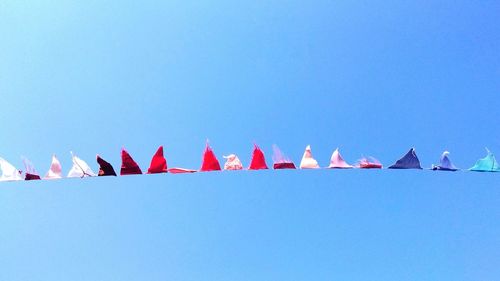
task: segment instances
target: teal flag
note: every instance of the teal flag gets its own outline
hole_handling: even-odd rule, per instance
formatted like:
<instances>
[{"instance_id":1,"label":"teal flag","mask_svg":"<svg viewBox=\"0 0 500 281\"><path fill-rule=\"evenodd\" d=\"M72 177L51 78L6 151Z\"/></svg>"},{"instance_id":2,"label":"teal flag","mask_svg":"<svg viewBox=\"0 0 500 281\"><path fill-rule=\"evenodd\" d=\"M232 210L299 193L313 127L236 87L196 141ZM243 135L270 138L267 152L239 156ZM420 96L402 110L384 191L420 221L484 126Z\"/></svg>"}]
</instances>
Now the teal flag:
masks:
<instances>
[{"instance_id":1,"label":"teal flag","mask_svg":"<svg viewBox=\"0 0 500 281\"><path fill-rule=\"evenodd\" d=\"M471 168L470 167L470 171L489 172L500 172L500 169L497 161L496 160L494 155L488 150L487 151L487 156L484 158L478 160L475 165Z\"/></svg>"}]
</instances>

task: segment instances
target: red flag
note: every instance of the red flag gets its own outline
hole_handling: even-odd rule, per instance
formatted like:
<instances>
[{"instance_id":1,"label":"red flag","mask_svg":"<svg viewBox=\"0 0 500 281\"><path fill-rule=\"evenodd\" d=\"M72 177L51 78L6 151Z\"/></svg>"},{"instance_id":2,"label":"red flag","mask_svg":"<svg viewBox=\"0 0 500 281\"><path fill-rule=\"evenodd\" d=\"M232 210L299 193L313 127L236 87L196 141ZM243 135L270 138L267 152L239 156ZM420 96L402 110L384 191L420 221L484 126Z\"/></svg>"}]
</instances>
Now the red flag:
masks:
<instances>
[{"instance_id":1,"label":"red flag","mask_svg":"<svg viewBox=\"0 0 500 281\"><path fill-rule=\"evenodd\" d=\"M153 157L149 168L148 170L148 174L164 173L168 173L167 167L167 163L163 153L163 146L160 146Z\"/></svg>"},{"instance_id":2,"label":"red flag","mask_svg":"<svg viewBox=\"0 0 500 281\"><path fill-rule=\"evenodd\" d=\"M255 170L268 169L268 167L265 160L264 154L260 148L256 145L254 145L254 149L253 151L251 163L248 169L251 170Z\"/></svg>"},{"instance_id":3,"label":"red flag","mask_svg":"<svg viewBox=\"0 0 500 281\"><path fill-rule=\"evenodd\" d=\"M120 175L125 175L142 174L142 172L140 168L130 155L125 149L122 149L122 163Z\"/></svg>"},{"instance_id":4,"label":"red flag","mask_svg":"<svg viewBox=\"0 0 500 281\"><path fill-rule=\"evenodd\" d=\"M211 148L207 142L205 150L203 156L202 165L200 171L216 171L221 170L220 164Z\"/></svg>"}]
</instances>

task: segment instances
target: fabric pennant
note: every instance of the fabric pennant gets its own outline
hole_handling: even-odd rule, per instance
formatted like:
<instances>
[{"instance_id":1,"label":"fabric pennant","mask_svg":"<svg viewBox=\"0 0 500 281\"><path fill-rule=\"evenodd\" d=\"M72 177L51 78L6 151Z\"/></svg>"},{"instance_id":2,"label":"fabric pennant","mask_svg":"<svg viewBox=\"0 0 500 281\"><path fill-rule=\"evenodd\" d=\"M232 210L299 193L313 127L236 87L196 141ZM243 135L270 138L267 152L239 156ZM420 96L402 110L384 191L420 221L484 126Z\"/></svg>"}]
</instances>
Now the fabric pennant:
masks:
<instances>
[{"instance_id":1,"label":"fabric pennant","mask_svg":"<svg viewBox=\"0 0 500 281\"><path fill-rule=\"evenodd\" d=\"M25 180L22 176L22 172L17 169L11 164L4 159L0 157L0 168L2 172L2 174L0 177L0 181L16 181Z\"/></svg>"},{"instance_id":2,"label":"fabric pennant","mask_svg":"<svg viewBox=\"0 0 500 281\"><path fill-rule=\"evenodd\" d=\"M483 172L500 172L500 168L497 161L496 160L494 155L487 148L487 156L483 158L478 160L474 166L469 169L470 171Z\"/></svg>"},{"instance_id":3,"label":"fabric pennant","mask_svg":"<svg viewBox=\"0 0 500 281\"><path fill-rule=\"evenodd\" d=\"M121 168L120 175L129 175L142 174L142 172L139 166L125 149L122 149L121 155L122 159L122 164Z\"/></svg>"},{"instance_id":4,"label":"fabric pennant","mask_svg":"<svg viewBox=\"0 0 500 281\"><path fill-rule=\"evenodd\" d=\"M286 163L274 163L273 165L273 169L296 169L296 167L294 163L293 162L290 162Z\"/></svg>"},{"instance_id":5,"label":"fabric pennant","mask_svg":"<svg viewBox=\"0 0 500 281\"><path fill-rule=\"evenodd\" d=\"M274 144L273 147L273 157L272 155L273 163L273 169L296 169L296 167L294 163L280 150L278 146Z\"/></svg>"},{"instance_id":6,"label":"fabric pennant","mask_svg":"<svg viewBox=\"0 0 500 281\"><path fill-rule=\"evenodd\" d=\"M99 168L98 176L117 176L117 175L112 165L106 161L98 155L96 156L97 160L97 164L98 163L100 167Z\"/></svg>"},{"instance_id":7,"label":"fabric pennant","mask_svg":"<svg viewBox=\"0 0 500 281\"><path fill-rule=\"evenodd\" d=\"M25 180L40 180L41 178L40 176L34 167L34 166L31 162L31 161L24 157L22 157L23 162L25 167L26 172L25 173Z\"/></svg>"},{"instance_id":8,"label":"fabric pennant","mask_svg":"<svg viewBox=\"0 0 500 281\"><path fill-rule=\"evenodd\" d=\"M226 161L224 165L224 170L242 170L243 168L242 164L240 160L237 155L233 154L229 154L231 155L225 156L222 157L226 159Z\"/></svg>"},{"instance_id":9,"label":"fabric pennant","mask_svg":"<svg viewBox=\"0 0 500 281\"><path fill-rule=\"evenodd\" d=\"M196 170L184 168L174 167L175 168L170 168L169 167L168 172L174 174L191 173L195 173L198 171Z\"/></svg>"},{"instance_id":10,"label":"fabric pennant","mask_svg":"<svg viewBox=\"0 0 500 281\"><path fill-rule=\"evenodd\" d=\"M251 170L255 170L268 169L268 167L266 163L264 154L260 148L255 144L254 145L254 149L252 155L251 163L248 169Z\"/></svg>"},{"instance_id":11,"label":"fabric pennant","mask_svg":"<svg viewBox=\"0 0 500 281\"><path fill-rule=\"evenodd\" d=\"M451 161L449 158L449 154L451 154L447 151L444 151L440 159L440 164L436 165L432 165L432 170L449 171L457 171L458 169Z\"/></svg>"},{"instance_id":12,"label":"fabric pennant","mask_svg":"<svg viewBox=\"0 0 500 281\"><path fill-rule=\"evenodd\" d=\"M383 167L383 165L376 159L372 157L367 157L369 158L362 158L357 162L356 167L362 169L382 169Z\"/></svg>"},{"instance_id":13,"label":"fabric pennant","mask_svg":"<svg viewBox=\"0 0 500 281\"><path fill-rule=\"evenodd\" d=\"M217 171L221 170L220 164L208 142L207 141L205 150L203 154L202 163L202 167L201 165L200 171L204 172L209 171Z\"/></svg>"},{"instance_id":14,"label":"fabric pennant","mask_svg":"<svg viewBox=\"0 0 500 281\"><path fill-rule=\"evenodd\" d=\"M152 159L151 162L150 166L148 170L148 174L166 173L168 172L167 168L167 164L163 151L163 146L160 146L157 150Z\"/></svg>"},{"instance_id":15,"label":"fabric pennant","mask_svg":"<svg viewBox=\"0 0 500 281\"><path fill-rule=\"evenodd\" d=\"M97 175L92 171L92 170L87 163L78 157L72 152L71 153L73 165L69 172L68 173L67 177L70 178L74 178L93 177Z\"/></svg>"},{"instance_id":16,"label":"fabric pennant","mask_svg":"<svg viewBox=\"0 0 500 281\"><path fill-rule=\"evenodd\" d=\"M339 151L338 147L333 153L331 157L330 164L328 168L337 169L348 169L353 168L353 166L348 164L343 158Z\"/></svg>"},{"instance_id":17,"label":"fabric pennant","mask_svg":"<svg viewBox=\"0 0 500 281\"><path fill-rule=\"evenodd\" d=\"M417 156L414 148L411 148L405 155L394 164L388 167L390 169L422 169L420 162Z\"/></svg>"},{"instance_id":18,"label":"fabric pennant","mask_svg":"<svg viewBox=\"0 0 500 281\"><path fill-rule=\"evenodd\" d=\"M45 176L44 179L58 179L62 178L62 168L60 163L56 156L57 155L53 155L51 165L49 170Z\"/></svg>"},{"instance_id":19,"label":"fabric pennant","mask_svg":"<svg viewBox=\"0 0 500 281\"><path fill-rule=\"evenodd\" d=\"M305 150L300 164L300 168L303 169L316 169L320 168L317 161L314 159L312 154L310 145L308 145Z\"/></svg>"}]
</instances>

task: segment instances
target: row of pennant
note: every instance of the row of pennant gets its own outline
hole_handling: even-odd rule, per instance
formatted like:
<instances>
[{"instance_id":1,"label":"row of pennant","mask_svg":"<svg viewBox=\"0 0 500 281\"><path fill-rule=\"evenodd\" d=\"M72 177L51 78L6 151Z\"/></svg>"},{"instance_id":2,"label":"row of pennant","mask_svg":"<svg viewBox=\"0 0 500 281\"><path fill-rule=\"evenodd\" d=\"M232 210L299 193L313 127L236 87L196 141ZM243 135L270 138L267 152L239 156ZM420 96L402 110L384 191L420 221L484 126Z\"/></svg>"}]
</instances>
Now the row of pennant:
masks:
<instances>
[{"instance_id":1,"label":"row of pennant","mask_svg":"<svg viewBox=\"0 0 500 281\"><path fill-rule=\"evenodd\" d=\"M168 173L188 173L214 171L222 170L220 163L207 141L203 155L201 168L197 170L182 168L168 168L163 151L163 146L159 147L152 159L147 174ZM73 165L68 174L68 178L78 178L98 176L118 176L111 164L97 154L97 162L100 169L96 175L87 163L71 152ZM33 180L39 180L43 178L38 174L33 165L28 159L24 158L23 161L26 169L24 173L2 158L0 158L0 168L2 172L0 181ZM363 158L353 165L348 164L337 149L333 152L328 168L335 169L349 169L353 168L368 169L382 169L383 165L374 157ZM422 169L419 159L414 148L411 148L404 156L387 168L392 169ZM473 167L467 170L485 172L500 172L500 168L493 154L488 149L486 157L478 160ZM141 168L126 150L122 148L121 155L122 161L120 175L126 175L143 174ZM296 169L295 165L277 146L273 144L273 169ZM247 170L257 170L268 169L264 153L258 146L254 145L251 162ZM299 166L300 169L320 169L319 163L313 157L309 144L305 150ZM460 170L449 160L449 152L445 151L441 156L440 163L432 166L431 170L452 171ZM58 179L63 178L61 164L54 154L51 165L49 170L43 179ZM243 170L243 166L237 155L232 154L224 157L226 161L223 167L224 170Z\"/></svg>"}]
</instances>

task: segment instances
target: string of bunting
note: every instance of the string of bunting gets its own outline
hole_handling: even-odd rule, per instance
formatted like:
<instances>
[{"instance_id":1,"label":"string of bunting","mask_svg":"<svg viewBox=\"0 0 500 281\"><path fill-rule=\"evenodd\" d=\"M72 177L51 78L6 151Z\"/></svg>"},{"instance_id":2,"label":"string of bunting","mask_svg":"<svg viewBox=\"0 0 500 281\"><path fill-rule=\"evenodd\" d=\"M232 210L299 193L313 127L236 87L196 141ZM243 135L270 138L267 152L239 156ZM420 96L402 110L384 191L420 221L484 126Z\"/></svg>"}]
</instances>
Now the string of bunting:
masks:
<instances>
[{"instance_id":1,"label":"string of bunting","mask_svg":"<svg viewBox=\"0 0 500 281\"><path fill-rule=\"evenodd\" d=\"M220 163L208 142L203 153L201 168L197 170L177 167L168 168L166 159L163 152L163 146L159 146L152 159L146 174L171 173L175 174L229 170L244 170L243 165L237 155L233 154L223 157L226 161L222 168ZM0 157L0 168L2 172L0 181L36 180L47 179L58 179L63 178L62 167L57 157L53 155L49 171L42 178L33 165L27 158L23 158L25 169L24 171L19 170L4 159ZM117 176L114 167L100 156L95 157L100 168L95 174L88 164L71 152L73 165L67 175L68 178L79 178L99 176ZM332 154L328 168L333 169L382 169L383 165L373 157L365 157L360 159L352 166L344 160L338 148ZM423 169L417 156L415 149L412 148L403 156L387 169ZM487 155L479 160L468 171L487 172L500 172L500 168L493 154L487 149ZM119 175L130 175L143 174L142 170L137 163L126 150L122 148L121 155L122 162ZM273 145L273 169L297 169L296 165L275 145ZM258 170L269 169L263 152L258 145L254 145L251 161L248 170ZM313 156L310 145L305 148L299 169L317 169L321 168ZM441 156L439 164L432 165L431 169L441 171L460 171L451 161L449 157L449 152L445 151Z\"/></svg>"}]
</instances>

